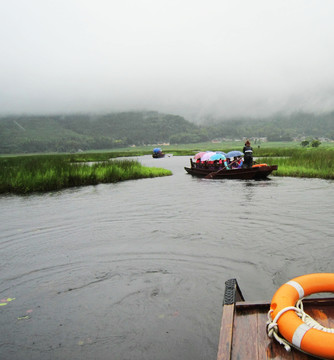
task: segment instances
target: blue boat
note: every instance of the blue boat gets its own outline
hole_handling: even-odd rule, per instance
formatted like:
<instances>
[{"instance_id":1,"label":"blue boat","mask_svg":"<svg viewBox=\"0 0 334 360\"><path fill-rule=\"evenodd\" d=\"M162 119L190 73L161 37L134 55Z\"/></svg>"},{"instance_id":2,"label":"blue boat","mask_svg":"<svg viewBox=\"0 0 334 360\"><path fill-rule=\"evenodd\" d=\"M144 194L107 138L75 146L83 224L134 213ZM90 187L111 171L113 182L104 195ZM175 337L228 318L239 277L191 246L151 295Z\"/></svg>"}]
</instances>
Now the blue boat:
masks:
<instances>
[{"instance_id":1,"label":"blue boat","mask_svg":"<svg viewBox=\"0 0 334 360\"><path fill-rule=\"evenodd\" d=\"M162 158L165 156L165 152L164 154L161 148L154 148L153 151L152 157L155 158Z\"/></svg>"}]
</instances>

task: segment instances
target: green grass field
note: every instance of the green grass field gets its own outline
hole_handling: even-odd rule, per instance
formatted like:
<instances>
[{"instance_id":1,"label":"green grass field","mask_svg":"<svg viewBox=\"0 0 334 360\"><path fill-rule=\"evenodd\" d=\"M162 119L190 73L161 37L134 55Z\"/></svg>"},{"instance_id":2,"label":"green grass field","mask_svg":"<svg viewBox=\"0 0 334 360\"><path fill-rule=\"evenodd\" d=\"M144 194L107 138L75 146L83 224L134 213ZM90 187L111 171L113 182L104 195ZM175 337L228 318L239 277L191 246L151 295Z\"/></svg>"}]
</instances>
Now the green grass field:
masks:
<instances>
[{"instance_id":1,"label":"green grass field","mask_svg":"<svg viewBox=\"0 0 334 360\"><path fill-rule=\"evenodd\" d=\"M131 147L100 151L93 151L85 152L85 154L103 153L107 153L111 156L116 153L119 156L143 155L152 154L153 148L159 146L166 153L170 153L174 155L192 155L197 153L197 152L210 150L213 151L222 151L227 152L233 150L238 150L242 151L244 145L244 141L229 141L227 142L214 143L210 142L191 144L169 145L155 145ZM299 142L262 142L255 144L251 143L254 151L254 156L261 156L269 150L275 149L276 151L288 149L314 149L309 147L303 148ZM334 142L329 143L321 143L319 149L334 149Z\"/></svg>"},{"instance_id":2,"label":"green grass field","mask_svg":"<svg viewBox=\"0 0 334 360\"><path fill-rule=\"evenodd\" d=\"M72 155L44 155L9 157L4 157L0 158L0 193L17 193L24 194L34 192L43 192L78 186L93 185L101 183L109 183L136 179L172 175L171 171L165 169L144 167L138 161L122 160L102 161L106 154L97 154L94 156L89 156L89 161L97 161L93 164L82 163L82 157L78 163Z\"/></svg>"}]
</instances>

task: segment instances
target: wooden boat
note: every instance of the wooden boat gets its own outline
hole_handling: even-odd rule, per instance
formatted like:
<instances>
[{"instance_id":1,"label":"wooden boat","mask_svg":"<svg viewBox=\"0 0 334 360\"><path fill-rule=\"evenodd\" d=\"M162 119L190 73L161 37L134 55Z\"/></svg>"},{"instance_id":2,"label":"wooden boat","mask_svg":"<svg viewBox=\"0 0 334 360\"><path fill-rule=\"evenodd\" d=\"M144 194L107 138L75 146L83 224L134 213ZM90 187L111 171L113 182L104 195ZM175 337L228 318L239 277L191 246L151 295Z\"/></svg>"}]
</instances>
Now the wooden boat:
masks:
<instances>
[{"instance_id":1,"label":"wooden boat","mask_svg":"<svg viewBox=\"0 0 334 360\"><path fill-rule=\"evenodd\" d=\"M241 179L246 180L253 179L258 180L265 179L273 172L271 171L277 170L278 166L274 165L268 166L270 165L256 166L251 168L231 169L230 170L211 167L199 166L190 159L191 167L185 167L184 169L190 174L194 176L201 177L207 177L215 179Z\"/></svg>"},{"instance_id":2,"label":"wooden boat","mask_svg":"<svg viewBox=\"0 0 334 360\"><path fill-rule=\"evenodd\" d=\"M161 158L165 157L165 153L159 148L155 148L153 151L152 156L154 158Z\"/></svg>"},{"instance_id":3,"label":"wooden boat","mask_svg":"<svg viewBox=\"0 0 334 360\"><path fill-rule=\"evenodd\" d=\"M235 279L230 279L225 284L225 293L224 300L217 360L242 360L240 359L263 360L273 359L278 360L315 360L319 358L307 354L298 349L292 347L290 352L287 352L283 346L273 339L269 338L267 334L266 326L268 319L268 312L270 308L270 302L246 302ZM304 310L315 320L329 328L334 328L334 298L311 298L303 300Z\"/></svg>"}]
</instances>

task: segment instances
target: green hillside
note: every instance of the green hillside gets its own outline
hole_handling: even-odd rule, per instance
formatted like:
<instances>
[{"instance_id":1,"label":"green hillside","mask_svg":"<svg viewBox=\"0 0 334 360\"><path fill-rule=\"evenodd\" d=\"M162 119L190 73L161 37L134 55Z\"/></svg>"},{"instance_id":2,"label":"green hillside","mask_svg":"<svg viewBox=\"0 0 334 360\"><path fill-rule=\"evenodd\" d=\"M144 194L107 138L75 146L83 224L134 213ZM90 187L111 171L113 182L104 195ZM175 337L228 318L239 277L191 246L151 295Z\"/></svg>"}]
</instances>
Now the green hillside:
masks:
<instances>
[{"instance_id":1,"label":"green hillside","mask_svg":"<svg viewBox=\"0 0 334 360\"><path fill-rule=\"evenodd\" d=\"M313 138L326 138L334 140L334 112L318 115L307 113L298 112L290 115L277 115L263 119L236 119L225 121L219 121L211 122L208 129L209 133L215 131L218 137L227 137L234 138L253 137L257 138L266 137L268 141L290 141L296 138L301 139L306 137Z\"/></svg>"},{"instance_id":2,"label":"green hillside","mask_svg":"<svg viewBox=\"0 0 334 360\"><path fill-rule=\"evenodd\" d=\"M265 119L232 119L221 121L211 121L201 125L197 125L186 120L180 116L148 111L144 112L126 112L97 115L86 114L22 116L4 116L0 118L0 153L5 154L14 153L59 152L76 152L80 149L84 151L91 150L112 149L131 146L152 145L165 143L176 144L184 144L205 142L218 139L266 138L270 141L291 141L292 139L315 138L334 140L334 112L320 115L297 113L287 116L280 115Z\"/></svg>"},{"instance_id":3,"label":"green hillside","mask_svg":"<svg viewBox=\"0 0 334 360\"><path fill-rule=\"evenodd\" d=\"M16 116L4 117L0 119L0 153L22 153L45 152L68 152L81 150L108 149L134 145L155 144L168 142L173 135L183 133L191 134L197 128L182 117L154 112L125 112L103 115L89 115L85 114L42 116Z\"/></svg>"}]
</instances>

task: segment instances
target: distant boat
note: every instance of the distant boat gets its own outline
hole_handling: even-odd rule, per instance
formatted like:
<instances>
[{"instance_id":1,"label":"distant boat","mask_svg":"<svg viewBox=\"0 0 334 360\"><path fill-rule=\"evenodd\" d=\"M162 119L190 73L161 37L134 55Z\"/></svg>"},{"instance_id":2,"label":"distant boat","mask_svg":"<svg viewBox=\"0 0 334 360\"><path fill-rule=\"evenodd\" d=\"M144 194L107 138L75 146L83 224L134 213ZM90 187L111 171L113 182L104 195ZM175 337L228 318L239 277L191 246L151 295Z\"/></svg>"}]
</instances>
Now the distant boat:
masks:
<instances>
[{"instance_id":1,"label":"distant boat","mask_svg":"<svg viewBox=\"0 0 334 360\"><path fill-rule=\"evenodd\" d=\"M252 180L250 179L258 180L265 179L273 172L271 171L277 170L278 166L277 165L257 164L250 168L243 168L231 169L229 170L223 167L219 168L220 167L210 166L206 167L205 165L201 164L199 166L190 159L191 167L186 167L184 168L189 174L194 176L212 179L235 179Z\"/></svg>"},{"instance_id":2,"label":"distant boat","mask_svg":"<svg viewBox=\"0 0 334 360\"><path fill-rule=\"evenodd\" d=\"M161 148L154 148L153 151L152 157L155 158L161 158L165 157L165 153L163 152Z\"/></svg>"}]
</instances>

